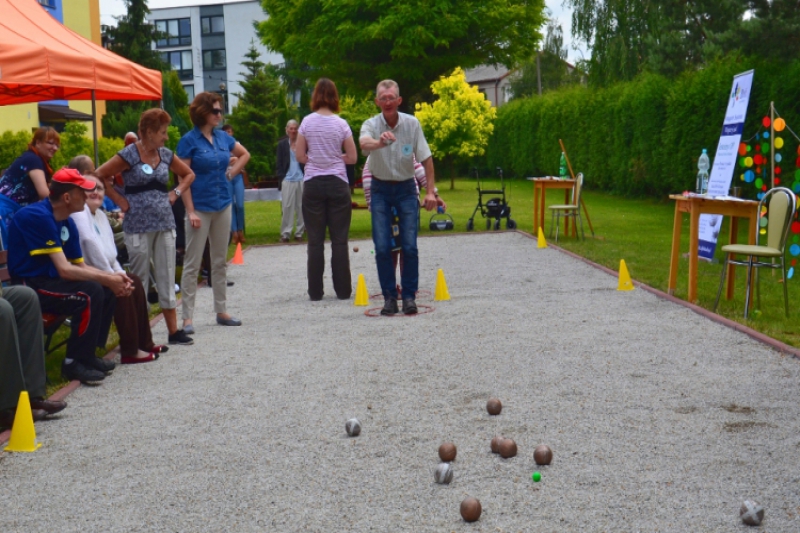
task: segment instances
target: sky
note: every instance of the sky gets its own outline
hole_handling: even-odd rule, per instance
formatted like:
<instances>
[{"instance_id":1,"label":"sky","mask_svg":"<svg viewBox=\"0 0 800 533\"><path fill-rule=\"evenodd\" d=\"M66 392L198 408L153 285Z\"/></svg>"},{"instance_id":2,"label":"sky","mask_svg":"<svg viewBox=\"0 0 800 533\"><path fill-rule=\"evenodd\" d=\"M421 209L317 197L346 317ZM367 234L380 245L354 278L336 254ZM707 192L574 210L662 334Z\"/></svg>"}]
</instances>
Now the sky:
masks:
<instances>
[{"instance_id":1,"label":"sky","mask_svg":"<svg viewBox=\"0 0 800 533\"><path fill-rule=\"evenodd\" d=\"M558 19L561 24L564 35L564 43L568 50L568 60L573 64L584 57L588 58L588 53L585 48L577 50L573 49L571 35L571 11L562 7L563 0L546 0L546 5L552 13L553 18ZM116 25L115 16L125 15L125 3L121 0L100 0L101 24ZM225 0L148 0L149 8L177 7L188 5L212 5L229 2Z\"/></svg>"}]
</instances>

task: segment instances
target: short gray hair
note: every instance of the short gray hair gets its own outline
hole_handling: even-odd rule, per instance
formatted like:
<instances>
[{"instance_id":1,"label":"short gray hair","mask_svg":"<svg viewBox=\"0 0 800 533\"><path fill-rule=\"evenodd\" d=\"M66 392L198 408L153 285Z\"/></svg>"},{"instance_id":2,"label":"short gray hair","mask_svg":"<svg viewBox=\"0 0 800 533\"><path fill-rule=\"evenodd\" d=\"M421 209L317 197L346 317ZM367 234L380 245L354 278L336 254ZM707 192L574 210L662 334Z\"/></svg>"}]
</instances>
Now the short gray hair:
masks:
<instances>
[{"instance_id":1,"label":"short gray hair","mask_svg":"<svg viewBox=\"0 0 800 533\"><path fill-rule=\"evenodd\" d=\"M298 124L297 120L293 119L291 119L287 122L286 127L287 128L292 125L298 125Z\"/></svg>"},{"instance_id":2,"label":"short gray hair","mask_svg":"<svg viewBox=\"0 0 800 533\"><path fill-rule=\"evenodd\" d=\"M396 92L396 96L400 96L400 92L399 85L394 81L390 79L386 79L378 83L376 90L376 98L381 89L392 89Z\"/></svg>"},{"instance_id":3,"label":"short gray hair","mask_svg":"<svg viewBox=\"0 0 800 533\"><path fill-rule=\"evenodd\" d=\"M67 166L68 168L77 170L84 176L93 172L94 172L95 168L94 163L90 157L86 155L77 155L71 159Z\"/></svg>"}]
</instances>

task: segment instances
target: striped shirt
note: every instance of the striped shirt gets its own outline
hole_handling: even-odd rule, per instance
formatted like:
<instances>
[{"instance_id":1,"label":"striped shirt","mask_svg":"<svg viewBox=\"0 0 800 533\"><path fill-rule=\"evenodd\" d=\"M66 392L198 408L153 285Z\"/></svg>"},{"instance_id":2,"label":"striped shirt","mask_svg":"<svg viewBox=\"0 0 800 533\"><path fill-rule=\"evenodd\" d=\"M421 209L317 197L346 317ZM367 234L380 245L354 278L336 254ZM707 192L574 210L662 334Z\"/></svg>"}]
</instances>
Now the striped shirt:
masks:
<instances>
[{"instance_id":1,"label":"striped shirt","mask_svg":"<svg viewBox=\"0 0 800 533\"><path fill-rule=\"evenodd\" d=\"M317 176L334 175L348 183L345 164L342 157L343 151L343 143L348 137L352 137L352 132L347 122L336 115L324 115L313 113L304 118L297 132L306 139L308 160L304 168L304 180L307 181Z\"/></svg>"},{"instance_id":2,"label":"striped shirt","mask_svg":"<svg viewBox=\"0 0 800 533\"><path fill-rule=\"evenodd\" d=\"M382 148L368 152L371 172L375 178L386 181L403 181L414 178L414 157L420 163L426 161L431 155L431 151L425 138L419 121L411 115L400 112L397 124L394 128L389 127L382 113L364 121L361 129L360 138L366 137L378 140L383 132L390 131L395 135L396 142Z\"/></svg>"}]
</instances>

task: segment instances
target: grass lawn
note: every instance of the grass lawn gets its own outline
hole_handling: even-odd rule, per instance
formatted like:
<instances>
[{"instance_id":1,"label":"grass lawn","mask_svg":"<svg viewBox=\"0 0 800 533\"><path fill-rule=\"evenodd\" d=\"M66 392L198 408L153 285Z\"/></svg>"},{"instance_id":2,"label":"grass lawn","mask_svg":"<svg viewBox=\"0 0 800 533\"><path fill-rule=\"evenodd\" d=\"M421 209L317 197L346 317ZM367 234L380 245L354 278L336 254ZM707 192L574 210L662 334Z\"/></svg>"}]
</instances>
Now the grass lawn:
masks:
<instances>
[{"instance_id":1,"label":"grass lawn","mask_svg":"<svg viewBox=\"0 0 800 533\"><path fill-rule=\"evenodd\" d=\"M618 270L620 258L625 260L632 277L636 280L666 292L667 288L674 210L674 203L668 200L632 199L586 190L584 196L595 232L593 239L585 223L586 241L560 237L559 246L607 267ZM781 276L778 272L763 272L761 283L762 301L759 318L743 320L745 269L737 268L736 297L730 301L722 300L718 313L793 346L800 347L800 321L797 317L800 294L800 276L795 276L788 284L791 319L784 316ZM246 204L246 227L247 245L275 244L279 242L280 201L250 202ZM456 180L456 190L449 190L449 180L444 179L438 184L441 197L447 202L449 214L453 216L456 232L465 232L467 222L477 204L476 180L463 178ZM533 233L532 184L525 180L506 180L507 200L520 230ZM715 263L700 262L698 277L698 305L708 309L713 307L721 270L719 251ZM371 235L370 216L368 210L356 209L353 213L350 235L351 239L368 239ZM53 387L61 387L60 366L64 353L63 347L47 357L48 376ZM675 296L685 299L687 295L688 258L682 256ZM688 216L684 216L682 254L688 252ZM563 202L562 191L551 191L546 199L548 204ZM421 236L431 233L428 224L430 213L422 212ZM486 231L485 220L478 214L475 219L475 231ZM741 223L739 241L746 242L748 229L746 223ZM499 189L499 182L483 180L483 189ZM352 200L364 205L363 190L357 189ZM119 342L113 329L107 346L112 347ZM720 236L727 236L728 221L726 217ZM549 213L545 213L545 235L549 230ZM58 335L67 335L67 330L63 327ZM234 249L231 245L228 256L233 257Z\"/></svg>"}]
</instances>

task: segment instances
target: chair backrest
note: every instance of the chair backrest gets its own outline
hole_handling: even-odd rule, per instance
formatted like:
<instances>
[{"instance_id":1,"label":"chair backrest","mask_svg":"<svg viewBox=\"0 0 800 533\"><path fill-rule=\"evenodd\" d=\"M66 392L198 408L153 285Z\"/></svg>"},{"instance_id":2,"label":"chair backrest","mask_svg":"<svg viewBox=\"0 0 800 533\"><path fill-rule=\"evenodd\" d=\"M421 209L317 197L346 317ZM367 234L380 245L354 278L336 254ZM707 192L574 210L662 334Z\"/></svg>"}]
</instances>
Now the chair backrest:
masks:
<instances>
[{"instance_id":1,"label":"chair backrest","mask_svg":"<svg viewBox=\"0 0 800 533\"><path fill-rule=\"evenodd\" d=\"M780 250L784 249L792 219L796 210L796 197L790 189L782 187L777 187L768 191L759 203L758 210L758 222L756 230L756 243L763 227L766 226L766 246Z\"/></svg>"},{"instance_id":2,"label":"chair backrest","mask_svg":"<svg viewBox=\"0 0 800 533\"><path fill-rule=\"evenodd\" d=\"M584 178L583 173L579 171L575 178L575 183L573 187L572 192L571 205L580 205L580 200Z\"/></svg>"}]
</instances>

